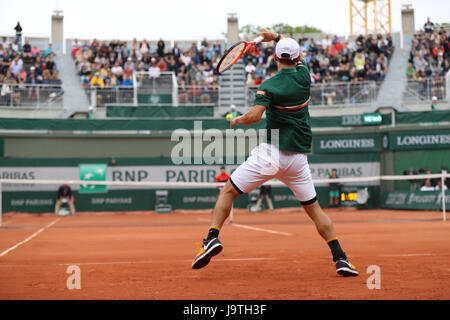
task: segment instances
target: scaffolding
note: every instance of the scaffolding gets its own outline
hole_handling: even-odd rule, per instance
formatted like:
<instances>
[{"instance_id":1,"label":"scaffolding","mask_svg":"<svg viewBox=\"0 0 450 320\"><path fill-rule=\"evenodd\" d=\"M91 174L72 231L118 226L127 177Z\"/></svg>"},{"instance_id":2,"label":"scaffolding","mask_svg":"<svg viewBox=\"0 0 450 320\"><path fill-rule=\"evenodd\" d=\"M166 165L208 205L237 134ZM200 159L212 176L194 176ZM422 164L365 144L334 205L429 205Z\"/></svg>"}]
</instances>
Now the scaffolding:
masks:
<instances>
[{"instance_id":1,"label":"scaffolding","mask_svg":"<svg viewBox=\"0 0 450 320\"><path fill-rule=\"evenodd\" d=\"M350 32L352 35L357 34L364 34L391 33L391 0L350 0Z\"/></svg>"}]
</instances>

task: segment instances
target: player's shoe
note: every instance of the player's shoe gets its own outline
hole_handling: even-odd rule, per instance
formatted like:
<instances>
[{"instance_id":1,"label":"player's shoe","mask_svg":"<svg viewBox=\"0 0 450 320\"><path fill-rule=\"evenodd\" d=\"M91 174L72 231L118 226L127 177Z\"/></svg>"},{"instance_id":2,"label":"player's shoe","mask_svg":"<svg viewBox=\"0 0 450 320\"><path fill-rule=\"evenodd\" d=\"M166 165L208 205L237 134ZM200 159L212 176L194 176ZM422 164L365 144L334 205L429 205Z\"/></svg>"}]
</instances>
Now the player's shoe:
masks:
<instances>
[{"instance_id":1,"label":"player's shoe","mask_svg":"<svg viewBox=\"0 0 450 320\"><path fill-rule=\"evenodd\" d=\"M355 266L354 266L346 259L341 259L336 261L336 272L340 275L345 276L343 277L352 276L358 276L359 274Z\"/></svg>"},{"instance_id":2,"label":"player's shoe","mask_svg":"<svg viewBox=\"0 0 450 320\"><path fill-rule=\"evenodd\" d=\"M223 247L221 243L218 238L214 238L210 239L205 239L203 240L203 244L196 256L194 261L192 264L192 268L195 269L199 269L205 267L210 261L212 257L218 254L222 251Z\"/></svg>"}]
</instances>

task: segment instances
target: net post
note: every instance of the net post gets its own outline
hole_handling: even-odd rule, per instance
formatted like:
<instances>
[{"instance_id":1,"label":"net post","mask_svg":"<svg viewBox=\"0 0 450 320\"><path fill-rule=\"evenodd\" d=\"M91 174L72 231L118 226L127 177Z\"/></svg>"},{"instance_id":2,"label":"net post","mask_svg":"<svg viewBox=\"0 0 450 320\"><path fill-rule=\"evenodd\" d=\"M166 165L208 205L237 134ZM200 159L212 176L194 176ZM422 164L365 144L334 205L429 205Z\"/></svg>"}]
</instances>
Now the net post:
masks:
<instances>
[{"instance_id":1,"label":"net post","mask_svg":"<svg viewBox=\"0 0 450 320\"><path fill-rule=\"evenodd\" d=\"M441 178L441 183L442 201L442 209L443 221L446 221L446 207L445 190L445 175L446 174L442 173Z\"/></svg>"}]
</instances>

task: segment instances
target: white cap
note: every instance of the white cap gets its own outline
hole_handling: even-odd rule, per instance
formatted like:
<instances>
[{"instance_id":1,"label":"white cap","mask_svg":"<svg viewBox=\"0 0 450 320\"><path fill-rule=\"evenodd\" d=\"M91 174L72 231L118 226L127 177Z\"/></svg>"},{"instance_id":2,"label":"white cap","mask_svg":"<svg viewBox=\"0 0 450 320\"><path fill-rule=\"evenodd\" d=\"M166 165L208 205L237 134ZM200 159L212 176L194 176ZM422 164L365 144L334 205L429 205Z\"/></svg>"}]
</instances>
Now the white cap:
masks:
<instances>
[{"instance_id":1,"label":"white cap","mask_svg":"<svg viewBox=\"0 0 450 320\"><path fill-rule=\"evenodd\" d=\"M236 107L233 103L230 107L232 109L236 109Z\"/></svg>"},{"instance_id":2,"label":"white cap","mask_svg":"<svg viewBox=\"0 0 450 320\"><path fill-rule=\"evenodd\" d=\"M290 38L282 38L277 44L275 50L276 54L278 58L283 59L283 58L293 60L299 57L300 51L299 45L294 39Z\"/></svg>"},{"instance_id":3,"label":"white cap","mask_svg":"<svg viewBox=\"0 0 450 320\"><path fill-rule=\"evenodd\" d=\"M433 96L432 99L432 101L437 101L438 100L436 96Z\"/></svg>"}]
</instances>

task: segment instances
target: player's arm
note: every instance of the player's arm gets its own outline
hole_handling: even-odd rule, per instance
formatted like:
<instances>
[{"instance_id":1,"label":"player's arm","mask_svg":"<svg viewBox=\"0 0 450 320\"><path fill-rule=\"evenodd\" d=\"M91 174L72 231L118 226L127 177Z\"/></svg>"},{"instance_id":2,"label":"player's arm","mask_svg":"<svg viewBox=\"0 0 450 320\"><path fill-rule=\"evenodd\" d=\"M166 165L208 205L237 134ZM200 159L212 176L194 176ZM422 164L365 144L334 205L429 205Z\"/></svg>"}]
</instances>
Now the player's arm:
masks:
<instances>
[{"instance_id":1,"label":"player's arm","mask_svg":"<svg viewBox=\"0 0 450 320\"><path fill-rule=\"evenodd\" d=\"M258 122L261 118L263 114L266 109L266 107L262 105L255 105L245 114L232 119L230 124L232 128L235 125L249 125Z\"/></svg>"}]
</instances>

